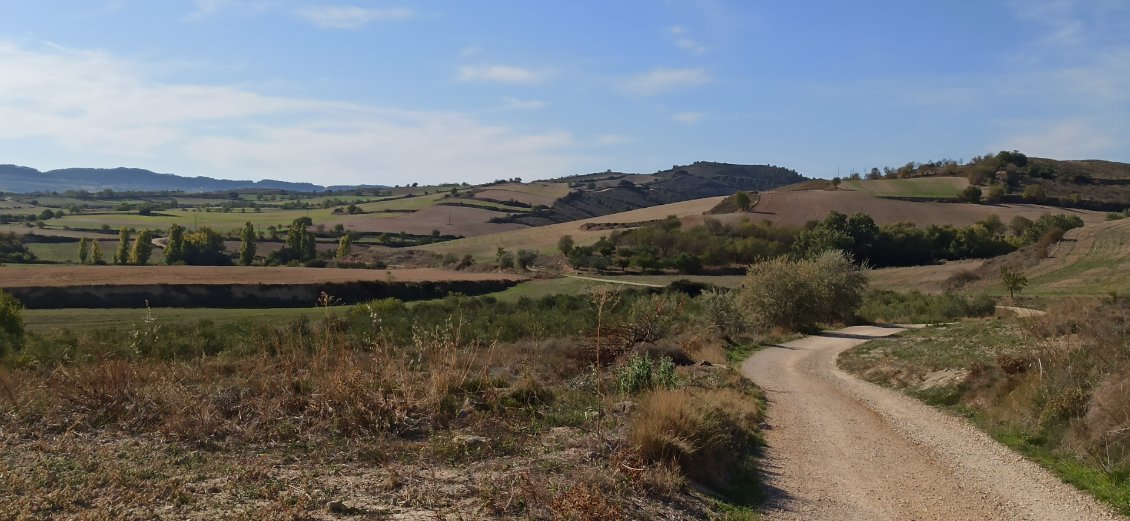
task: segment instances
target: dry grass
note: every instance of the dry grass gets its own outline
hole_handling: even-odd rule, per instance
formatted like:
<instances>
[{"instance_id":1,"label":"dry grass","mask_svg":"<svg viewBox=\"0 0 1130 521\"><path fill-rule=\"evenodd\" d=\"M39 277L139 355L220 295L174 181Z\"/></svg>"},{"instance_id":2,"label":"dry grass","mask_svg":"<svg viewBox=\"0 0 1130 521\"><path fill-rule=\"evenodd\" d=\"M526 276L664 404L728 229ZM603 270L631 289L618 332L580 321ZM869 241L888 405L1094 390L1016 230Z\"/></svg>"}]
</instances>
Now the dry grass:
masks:
<instances>
[{"instance_id":1,"label":"dry grass","mask_svg":"<svg viewBox=\"0 0 1130 521\"><path fill-rule=\"evenodd\" d=\"M323 320L255 329L244 346L216 354L164 361L147 352L149 339L136 339L134 351L64 362L59 366L13 365L0 372L0 467L5 469L0 496L0 518L336 519L343 516L454 519L699 519L711 516L715 503L686 482L687 477L722 487L729 475L675 470L660 460L645 460L627 436L635 415L616 392L612 372L590 370L590 360L577 357L590 339L532 338L512 343L471 342L458 315L435 327L415 326L411 341L391 343L374 317L374 327L363 342L347 341L342 318L328 314ZM745 456L759 409L751 387L725 367L682 367L680 379L696 397L697 433L685 432L711 443L687 454L720 462ZM672 341L717 358L717 340L684 332ZM167 334L151 327L141 335Z\"/></svg>"},{"instance_id":2,"label":"dry grass","mask_svg":"<svg viewBox=\"0 0 1130 521\"><path fill-rule=\"evenodd\" d=\"M638 415L629 432L628 441L638 451L645 462L663 465L674 465L694 481L718 490L728 490L746 474L751 472L746 460L757 450L759 440L757 432L762 413L759 402L748 393L723 388L707 390L654 390L640 400Z\"/></svg>"}]
</instances>

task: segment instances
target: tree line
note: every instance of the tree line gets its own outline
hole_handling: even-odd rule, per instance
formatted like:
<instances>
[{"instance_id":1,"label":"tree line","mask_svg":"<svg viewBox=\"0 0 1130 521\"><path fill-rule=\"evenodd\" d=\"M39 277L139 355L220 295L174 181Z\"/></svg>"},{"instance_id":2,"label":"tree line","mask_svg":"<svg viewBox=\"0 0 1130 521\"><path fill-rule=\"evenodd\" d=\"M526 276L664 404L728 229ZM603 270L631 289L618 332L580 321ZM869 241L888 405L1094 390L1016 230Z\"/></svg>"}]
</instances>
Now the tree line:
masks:
<instances>
[{"instance_id":1,"label":"tree line","mask_svg":"<svg viewBox=\"0 0 1130 521\"><path fill-rule=\"evenodd\" d=\"M856 262L874 267L912 266L968 258L987 258L1005 254L1027 245L1045 241L1055 242L1065 231L1084 225L1078 216L1047 213L1034 221L1018 215L1007 224L994 214L970 226L958 227L952 225L920 227L909 222L879 226L868 214L860 213L849 216L839 212L830 212L823 220L810 222L801 228L777 226L771 222L753 223L747 219L734 223L725 223L708 217L701 225L686 226L677 218L672 217L634 229L613 232L591 245L578 246L570 235L562 236L557 247L574 268L604 270L614 267L624 270L631 268L644 272L674 270L683 273L696 273L706 270L749 265L761 260L783 257L798 259L815 259L826 251L841 250L850 255Z\"/></svg>"}]
</instances>

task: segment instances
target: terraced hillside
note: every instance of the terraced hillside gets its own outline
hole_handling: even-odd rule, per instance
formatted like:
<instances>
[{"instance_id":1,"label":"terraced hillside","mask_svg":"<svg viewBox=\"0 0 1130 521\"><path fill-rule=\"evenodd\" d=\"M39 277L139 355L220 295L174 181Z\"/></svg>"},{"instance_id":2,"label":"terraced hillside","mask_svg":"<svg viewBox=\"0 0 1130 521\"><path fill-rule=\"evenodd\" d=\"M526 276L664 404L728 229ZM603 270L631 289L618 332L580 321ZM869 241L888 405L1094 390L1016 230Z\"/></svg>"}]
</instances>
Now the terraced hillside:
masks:
<instances>
[{"instance_id":1,"label":"terraced hillside","mask_svg":"<svg viewBox=\"0 0 1130 521\"><path fill-rule=\"evenodd\" d=\"M1087 226L1068 232L1063 240L1050 248L1048 258L1026 271L1030 284L1024 293L1050 295L1102 294L1112 292L1125 293L1130 291L1130 220L1123 219Z\"/></svg>"}]
</instances>

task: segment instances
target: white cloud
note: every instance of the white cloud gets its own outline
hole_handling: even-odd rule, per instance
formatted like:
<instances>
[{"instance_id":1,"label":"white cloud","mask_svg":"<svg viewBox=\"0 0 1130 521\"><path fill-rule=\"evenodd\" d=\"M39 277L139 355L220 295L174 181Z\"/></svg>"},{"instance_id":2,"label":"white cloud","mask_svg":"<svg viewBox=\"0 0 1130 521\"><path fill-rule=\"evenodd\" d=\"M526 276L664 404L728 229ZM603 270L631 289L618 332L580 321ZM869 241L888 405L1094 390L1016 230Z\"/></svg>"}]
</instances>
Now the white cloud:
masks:
<instances>
[{"instance_id":1,"label":"white cloud","mask_svg":"<svg viewBox=\"0 0 1130 521\"><path fill-rule=\"evenodd\" d=\"M1031 156L1059 159L1093 159L1106 157L1117 151L1118 145L1113 136L1125 133L1127 129L1110 128L1109 122L1102 123L1081 119L1033 121L1012 122L1008 136L1002 138L991 150L1019 150Z\"/></svg>"},{"instance_id":2,"label":"white cloud","mask_svg":"<svg viewBox=\"0 0 1130 521\"><path fill-rule=\"evenodd\" d=\"M653 95L677 89L708 84L711 80L710 76L703 68L685 68L681 69L657 68L646 73L620 80L619 85L621 89L628 93L640 95Z\"/></svg>"},{"instance_id":3,"label":"white cloud","mask_svg":"<svg viewBox=\"0 0 1130 521\"><path fill-rule=\"evenodd\" d=\"M537 110L545 107L547 103L541 100L526 100L509 97L505 97L503 100L505 104L505 108L515 110Z\"/></svg>"},{"instance_id":4,"label":"white cloud","mask_svg":"<svg viewBox=\"0 0 1130 521\"><path fill-rule=\"evenodd\" d=\"M466 82L524 83L540 83L547 77L548 73L525 68L503 65L484 65L462 66L459 70L459 80Z\"/></svg>"},{"instance_id":5,"label":"white cloud","mask_svg":"<svg viewBox=\"0 0 1130 521\"><path fill-rule=\"evenodd\" d=\"M268 96L240 87L158 83L147 78L144 66L100 52L53 49L29 49L0 41L0 63L6 64L0 83L0 140L22 140L48 152L40 156L11 156L6 160L38 167L138 165L160 171L231 178L303 180L334 184L428 182L456 178L478 181L493 179L502 171L525 177L550 177L571 173L579 159L569 154L578 144L568 132L521 133L507 127L485 124L465 113L409 111L322 100Z\"/></svg>"},{"instance_id":6,"label":"white cloud","mask_svg":"<svg viewBox=\"0 0 1130 521\"><path fill-rule=\"evenodd\" d=\"M411 18L414 14L412 10L405 8L391 8L383 9L365 8L354 6L311 6L299 10L295 13L320 28L327 29L355 29L375 21L386 21L403 20Z\"/></svg>"},{"instance_id":7,"label":"white cloud","mask_svg":"<svg viewBox=\"0 0 1130 521\"><path fill-rule=\"evenodd\" d=\"M688 36L686 30L680 26L672 26L668 31L674 43L680 48L698 54L702 53L707 49L702 44Z\"/></svg>"},{"instance_id":8,"label":"white cloud","mask_svg":"<svg viewBox=\"0 0 1130 521\"><path fill-rule=\"evenodd\" d=\"M690 111L688 112L683 112L673 115L671 119L675 121L691 125L695 124L705 116L705 113Z\"/></svg>"}]
</instances>

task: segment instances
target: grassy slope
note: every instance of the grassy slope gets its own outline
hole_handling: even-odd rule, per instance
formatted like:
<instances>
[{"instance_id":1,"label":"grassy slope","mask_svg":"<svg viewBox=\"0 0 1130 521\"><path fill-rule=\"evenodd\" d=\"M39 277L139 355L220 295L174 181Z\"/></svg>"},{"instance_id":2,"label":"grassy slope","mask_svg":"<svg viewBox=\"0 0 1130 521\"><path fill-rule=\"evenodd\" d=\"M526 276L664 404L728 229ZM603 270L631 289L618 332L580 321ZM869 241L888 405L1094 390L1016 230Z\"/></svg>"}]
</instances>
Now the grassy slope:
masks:
<instances>
[{"instance_id":1,"label":"grassy slope","mask_svg":"<svg viewBox=\"0 0 1130 521\"><path fill-rule=\"evenodd\" d=\"M843 189L863 191L879 197L904 197L942 199L953 199L957 197L960 191L968 186L968 179L961 177L928 177L922 178L845 181L839 186Z\"/></svg>"},{"instance_id":2,"label":"grassy slope","mask_svg":"<svg viewBox=\"0 0 1130 521\"><path fill-rule=\"evenodd\" d=\"M1049 257L1024 271L1030 283L1021 293L1034 296L1104 295L1114 292L1122 294L1130 293L1130 239L1130 219L1090 224L1067 233L1062 241L1049 249ZM885 289L906 290L916 289L935 293L943 291L946 278L960 271L977 269L983 262L974 260L934 266L925 266L876 270L871 275L872 284ZM989 273L983 282L970 285L967 290L986 292L995 295L1007 295L994 273Z\"/></svg>"}]
</instances>

